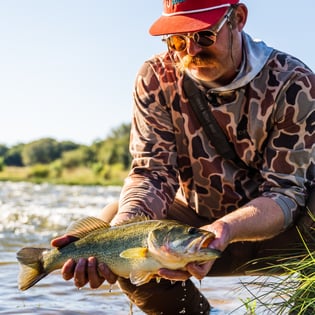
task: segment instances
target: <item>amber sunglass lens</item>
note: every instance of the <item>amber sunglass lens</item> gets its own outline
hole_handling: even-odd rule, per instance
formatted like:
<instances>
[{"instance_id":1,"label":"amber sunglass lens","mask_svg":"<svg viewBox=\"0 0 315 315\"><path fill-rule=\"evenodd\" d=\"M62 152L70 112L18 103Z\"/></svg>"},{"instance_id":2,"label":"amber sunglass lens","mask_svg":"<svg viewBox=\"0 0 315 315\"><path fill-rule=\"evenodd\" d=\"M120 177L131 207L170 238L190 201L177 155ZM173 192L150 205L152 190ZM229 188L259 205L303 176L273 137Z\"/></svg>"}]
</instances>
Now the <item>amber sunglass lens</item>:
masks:
<instances>
[{"instance_id":1,"label":"amber sunglass lens","mask_svg":"<svg viewBox=\"0 0 315 315\"><path fill-rule=\"evenodd\" d=\"M186 41L185 37L178 35L175 35L171 36L167 39L169 47L173 49L174 50L179 51L183 51L186 47Z\"/></svg>"}]
</instances>

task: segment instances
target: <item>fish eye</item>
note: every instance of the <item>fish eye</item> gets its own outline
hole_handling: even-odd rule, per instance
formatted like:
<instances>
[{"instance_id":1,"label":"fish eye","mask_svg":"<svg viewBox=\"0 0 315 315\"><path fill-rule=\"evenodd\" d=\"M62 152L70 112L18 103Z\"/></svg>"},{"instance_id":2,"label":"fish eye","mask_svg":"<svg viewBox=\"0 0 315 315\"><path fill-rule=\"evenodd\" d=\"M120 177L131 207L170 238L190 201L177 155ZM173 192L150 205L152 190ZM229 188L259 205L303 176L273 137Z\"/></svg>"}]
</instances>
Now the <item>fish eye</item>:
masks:
<instances>
[{"instance_id":1,"label":"fish eye","mask_svg":"<svg viewBox=\"0 0 315 315\"><path fill-rule=\"evenodd\" d=\"M194 234L198 233L198 229L194 227L190 227L192 228L189 228L188 233L190 234Z\"/></svg>"}]
</instances>

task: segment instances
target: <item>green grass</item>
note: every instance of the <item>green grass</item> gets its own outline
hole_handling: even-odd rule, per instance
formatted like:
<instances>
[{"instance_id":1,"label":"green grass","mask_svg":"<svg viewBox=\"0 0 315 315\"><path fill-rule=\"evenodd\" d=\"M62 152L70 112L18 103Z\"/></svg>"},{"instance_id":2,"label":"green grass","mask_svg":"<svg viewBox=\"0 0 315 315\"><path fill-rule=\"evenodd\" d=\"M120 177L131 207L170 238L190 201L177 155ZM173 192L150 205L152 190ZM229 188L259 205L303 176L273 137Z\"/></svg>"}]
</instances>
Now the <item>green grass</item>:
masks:
<instances>
[{"instance_id":1,"label":"green grass","mask_svg":"<svg viewBox=\"0 0 315 315\"><path fill-rule=\"evenodd\" d=\"M91 168L85 167L78 167L70 169L64 168L57 174L49 168L49 166L38 165L31 167L5 167L0 173L0 181L24 181L36 183L42 183L46 182L54 184L77 185L84 185L121 186L128 173L126 170L120 170L114 167L111 172L111 176L104 177L94 172Z\"/></svg>"},{"instance_id":2,"label":"green grass","mask_svg":"<svg viewBox=\"0 0 315 315\"><path fill-rule=\"evenodd\" d=\"M279 263L275 266L268 267L259 271L273 274L273 270L283 269L283 273L278 276L262 277L258 277L254 280L243 284L252 297L242 302L246 308L255 305L257 311L260 307L263 309L268 310L268 314L274 314L311 315L315 314L315 252L310 251L309 248L315 248L310 243L306 244L303 237L300 232L300 235L304 248L296 248L296 252L286 257L279 256ZM314 236L308 242L315 242Z\"/></svg>"}]
</instances>

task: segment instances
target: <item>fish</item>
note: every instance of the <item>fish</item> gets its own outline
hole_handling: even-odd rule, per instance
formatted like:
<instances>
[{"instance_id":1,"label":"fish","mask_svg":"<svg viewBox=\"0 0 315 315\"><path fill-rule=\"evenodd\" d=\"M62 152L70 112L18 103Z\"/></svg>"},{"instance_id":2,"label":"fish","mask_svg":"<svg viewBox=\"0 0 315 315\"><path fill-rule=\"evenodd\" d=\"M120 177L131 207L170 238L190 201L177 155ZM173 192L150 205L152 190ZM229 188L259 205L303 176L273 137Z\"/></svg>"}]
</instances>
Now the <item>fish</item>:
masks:
<instances>
[{"instance_id":1,"label":"fish","mask_svg":"<svg viewBox=\"0 0 315 315\"><path fill-rule=\"evenodd\" d=\"M173 270L185 270L185 266L191 262L203 263L220 257L221 252L208 247L215 237L214 233L187 225L171 220L154 220L138 218L119 225L111 226L104 221L95 217L85 217L70 225L65 234L75 236L77 240L61 248L47 248L25 247L17 251L17 257L20 267L18 282L19 289L23 291L28 289L53 271L61 268L66 261L71 258L76 261L80 258L96 257L99 262L103 262L109 267L111 271L119 277L130 279L131 283L137 286L142 285L155 278L158 282L157 272L161 267Z\"/></svg>"}]
</instances>

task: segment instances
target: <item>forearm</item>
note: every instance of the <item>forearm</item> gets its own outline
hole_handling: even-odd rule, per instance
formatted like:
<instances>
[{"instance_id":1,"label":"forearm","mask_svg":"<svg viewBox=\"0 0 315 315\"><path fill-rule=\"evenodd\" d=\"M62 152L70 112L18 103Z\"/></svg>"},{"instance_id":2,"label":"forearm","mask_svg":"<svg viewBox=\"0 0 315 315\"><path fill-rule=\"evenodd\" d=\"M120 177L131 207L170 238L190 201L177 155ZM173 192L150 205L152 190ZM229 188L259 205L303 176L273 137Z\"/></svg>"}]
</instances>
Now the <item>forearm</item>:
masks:
<instances>
[{"instance_id":1,"label":"forearm","mask_svg":"<svg viewBox=\"0 0 315 315\"><path fill-rule=\"evenodd\" d=\"M284 215L282 210L278 204L272 199L265 197L260 197L253 200L245 206L235 211L234 211L218 220L214 225L224 225L228 231L228 235L227 239L228 243L240 241L252 241L268 239L280 233L284 225Z\"/></svg>"}]
</instances>

